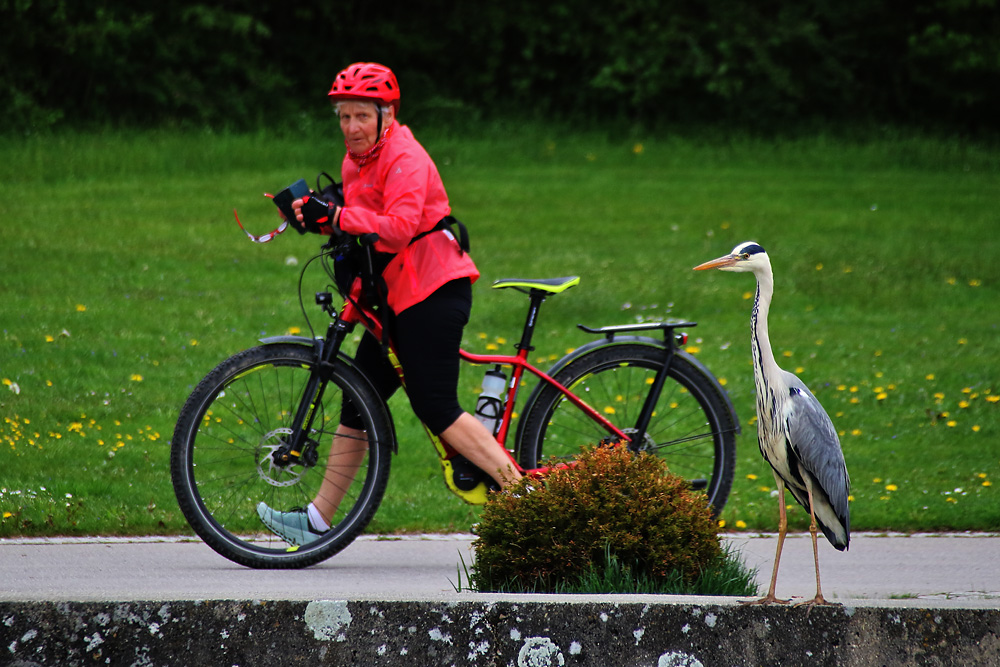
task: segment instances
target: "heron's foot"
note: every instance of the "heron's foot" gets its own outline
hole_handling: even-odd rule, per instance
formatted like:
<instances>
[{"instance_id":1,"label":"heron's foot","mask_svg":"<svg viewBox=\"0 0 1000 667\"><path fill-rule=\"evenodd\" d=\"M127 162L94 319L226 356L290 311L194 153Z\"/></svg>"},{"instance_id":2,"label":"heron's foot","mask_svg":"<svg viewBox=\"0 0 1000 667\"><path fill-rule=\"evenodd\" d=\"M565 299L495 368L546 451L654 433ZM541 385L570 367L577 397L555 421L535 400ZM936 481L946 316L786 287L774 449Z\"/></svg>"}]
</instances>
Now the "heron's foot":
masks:
<instances>
[{"instance_id":1,"label":"heron's foot","mask_svg":"<svg viewBox=\"0 0 1000 667\"><path fill-rule=\"evenodd\" d=\"M753 600L740 601L741 605L751 606L771 604L784 605L788 604L791 600L778 598L772 593L769 594L759 599Z\"/></svg>"},{"instance_id":2,"label":"heron's foot","mask_svg":"<svg viewBox=\"0 0 1000 667\"><path fill-rule=\"evenodd\" d=\"M841 603L828 601L823 597L821 593L818 593L813 599L800 601L793 604L793 606L798 607L806 606L808 608L807 615L815 606L823 606L836 607L843 606Z\"/></svg>"}]
</instances>

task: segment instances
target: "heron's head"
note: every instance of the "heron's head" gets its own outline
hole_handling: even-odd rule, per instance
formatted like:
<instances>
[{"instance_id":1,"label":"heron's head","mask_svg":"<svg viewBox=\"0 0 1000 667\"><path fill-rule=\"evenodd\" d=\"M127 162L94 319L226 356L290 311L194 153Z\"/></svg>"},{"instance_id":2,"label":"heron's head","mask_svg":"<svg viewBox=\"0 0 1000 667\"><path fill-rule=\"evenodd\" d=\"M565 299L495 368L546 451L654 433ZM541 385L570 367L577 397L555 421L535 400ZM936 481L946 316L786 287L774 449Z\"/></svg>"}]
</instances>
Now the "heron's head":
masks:
<instances>
[{"instance_id":1,"label":"heron's head","mask_svg":"<svg viewBox=\"0 0 1000 667\"><path fill-rule=\"evenodd\" d=\"M771 265L764 249L757 242L748 241L738 245L728 254L696 266L694 270L716 269L733 272L755 272Z\"/></svg>"}]
</instances>

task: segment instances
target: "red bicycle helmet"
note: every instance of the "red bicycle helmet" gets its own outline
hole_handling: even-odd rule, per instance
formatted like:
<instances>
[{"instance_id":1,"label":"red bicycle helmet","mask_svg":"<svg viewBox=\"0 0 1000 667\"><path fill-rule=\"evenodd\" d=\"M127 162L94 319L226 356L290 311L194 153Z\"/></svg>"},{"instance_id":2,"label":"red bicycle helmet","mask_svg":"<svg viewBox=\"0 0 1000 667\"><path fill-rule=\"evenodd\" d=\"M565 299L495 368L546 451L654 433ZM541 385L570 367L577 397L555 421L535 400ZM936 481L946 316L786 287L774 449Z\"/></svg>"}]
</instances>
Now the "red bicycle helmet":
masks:
<instances>
[{"instance_id":1,"label":"red bicycle helmet","mask_svg":"<svg viewBox=\"0 0 1000 667\"><path fill-rule=\"evenodd\" d=\"M399 87L395 76L389 68L377 63L355 63L348 66L337 75L327 96L333 101L342 100L376 100L393 106L396 113L399 111L400 99Z\"/></svg>"}]
</instances>

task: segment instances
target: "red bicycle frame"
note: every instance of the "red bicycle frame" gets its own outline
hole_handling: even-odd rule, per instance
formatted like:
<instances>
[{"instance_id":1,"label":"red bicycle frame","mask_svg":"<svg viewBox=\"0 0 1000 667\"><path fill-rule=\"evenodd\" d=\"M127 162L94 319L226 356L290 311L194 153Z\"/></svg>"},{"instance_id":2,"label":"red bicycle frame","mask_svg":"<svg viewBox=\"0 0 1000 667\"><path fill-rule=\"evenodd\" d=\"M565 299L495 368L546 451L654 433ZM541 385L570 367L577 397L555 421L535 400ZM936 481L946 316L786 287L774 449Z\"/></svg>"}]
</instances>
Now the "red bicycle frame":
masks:
<instances>
[{"instance_id":1,"label":"red bicycle frame","mask_svg":"<svg viewBox=\"0 0 1000 667\"><path fill-rule=\"evenodd\" d=\"M502 365L512 367L511 377L507 386L504 411L500 427L495 439L504 450L517 470L523 474L544 474L549 471L548 467L526 470L511 456L505 445L513 418L513 414L521 381L526 371L555 388L588 417L607 431L609 435L621 442L630 442L630 437L600 413L560 383L528 361L528 354L533 349L530 344L541 303L547 295L544 291L534 289L529 292L531 302L521 341L516 345L517 355L486 354L482 355L460 350L459 354L464 361L478 365ZM356 288L345 302L340 314L340 320L350 324L361 324L378 339L382 340L383 328L378 317L362 303L360 290ZM405 378L390 341L389 346L390 359L405 387ZM441 441L447 451L454 455L453 447ZM436 436L430 433L432 440L439 441Z\"/></svg>"}]
</instances>

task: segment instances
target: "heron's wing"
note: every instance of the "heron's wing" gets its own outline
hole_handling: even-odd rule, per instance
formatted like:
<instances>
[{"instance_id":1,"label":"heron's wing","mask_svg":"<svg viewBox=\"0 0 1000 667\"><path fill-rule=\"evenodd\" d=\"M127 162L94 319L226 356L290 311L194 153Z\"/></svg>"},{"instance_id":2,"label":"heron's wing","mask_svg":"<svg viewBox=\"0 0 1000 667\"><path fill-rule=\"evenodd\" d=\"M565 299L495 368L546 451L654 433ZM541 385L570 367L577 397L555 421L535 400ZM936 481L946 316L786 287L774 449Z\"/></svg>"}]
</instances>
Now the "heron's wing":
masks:
<instances>
[{"instance_id":1,"label":"heron's wing","mask_svg":"<svg viewBox=\"0 0 1000 667\"><path fill-rule=\"evenodd\" d=\"M803 466L816 480L829 501L834 513L844 528L845 533L849 534L849 517L848 498L850 482L838 436L832 421L819 402L801 381L795 378L795 383L789 382L789 408L786 413L786 423L789 442Z\"/></svg>"}]
</instances>

